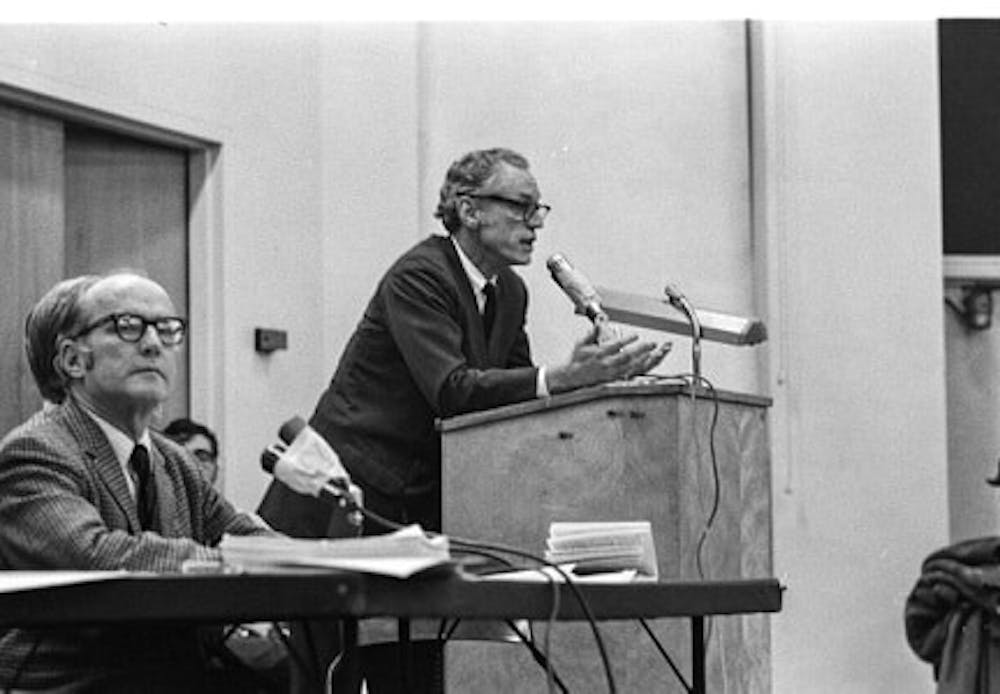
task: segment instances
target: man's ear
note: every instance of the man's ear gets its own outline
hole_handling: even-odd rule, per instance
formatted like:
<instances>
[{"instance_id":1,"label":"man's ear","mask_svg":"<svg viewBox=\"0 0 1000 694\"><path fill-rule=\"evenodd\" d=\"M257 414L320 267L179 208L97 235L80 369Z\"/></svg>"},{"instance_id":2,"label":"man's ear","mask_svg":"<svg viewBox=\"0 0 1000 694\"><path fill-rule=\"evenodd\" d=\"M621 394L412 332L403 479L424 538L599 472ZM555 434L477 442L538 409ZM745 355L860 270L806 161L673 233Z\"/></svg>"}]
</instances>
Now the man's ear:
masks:
<instances>
[{"instance_id":1,"label":"man's ear","mask_svg":"<svg viewBox=\"0 0 1000 694\"><path fill-rule=\"evenodd\" d=\"M480 210L467 198L461 198L458 202L457 210L460 221L463 227L471 229L478 229L480 222Z\"/></svg>"},{"instance_id":2,"label":"man's ear","mask_svg":"<svg viewBox=\"0 0 1000 694\"><path fill-rule=\"evenodd\" d=\"M64 338L60 343L56 358L62 371L71 379L82 378L86 373L89 362L86 355L89 353L89 348L81 345L75 340L68 338Z\"/></svg>"}]
</instances>

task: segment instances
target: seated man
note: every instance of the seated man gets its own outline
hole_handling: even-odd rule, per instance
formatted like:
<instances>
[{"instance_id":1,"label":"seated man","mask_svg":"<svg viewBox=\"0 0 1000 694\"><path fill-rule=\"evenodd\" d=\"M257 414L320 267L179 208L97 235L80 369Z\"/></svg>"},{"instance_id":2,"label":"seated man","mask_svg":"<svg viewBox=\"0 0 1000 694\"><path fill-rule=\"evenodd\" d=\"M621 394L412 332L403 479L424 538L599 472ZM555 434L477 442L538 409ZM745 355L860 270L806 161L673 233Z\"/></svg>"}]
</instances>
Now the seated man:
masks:
<instances>
[{"instance_id":1,"label":"seated man","mask_svg":"<svg viewBox=\"0 0 1000 694\"><path fill-rule=\"evenodd\" d=\"M180 571L186 560L219 561L217 545L224 533L243 534L272 533L258 518L238 511L211 487L185 449L149 428L155 411L167 399L175 378L178 353L187 329L162 286L134 273L68 279L51 290L32 309L26 323L26 353L40 392L51 405L8 434L0 444L0 569ZM15 629L0 633L0 690L34 690L122 692L208 691L198 629L180 625L160 628L123 627L34 631Z\"/></svg>"}]
</instances>

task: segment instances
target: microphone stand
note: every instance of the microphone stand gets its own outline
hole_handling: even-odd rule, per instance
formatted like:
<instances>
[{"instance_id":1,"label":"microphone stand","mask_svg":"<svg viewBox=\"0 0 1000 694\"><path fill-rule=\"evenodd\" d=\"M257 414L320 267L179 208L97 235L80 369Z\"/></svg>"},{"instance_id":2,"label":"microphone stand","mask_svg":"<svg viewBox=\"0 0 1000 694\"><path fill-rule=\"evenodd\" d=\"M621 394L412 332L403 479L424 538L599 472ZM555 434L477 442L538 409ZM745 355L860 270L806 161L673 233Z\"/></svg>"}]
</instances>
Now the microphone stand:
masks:
<instances>
[{"instance_id":1,"label":"microphone stand","mask_svg":"<svg viewBox=\"0 0 1000 694\"><path fill-rule=\"evenodd\" d=\"M685 296L675 289L672 285L668 284L664 290L670 304L685 314L691 326L692 342L692 369L696 386L700 386L701 378L701 348L702 328L697 313Z\"/></svg>"}]
</instances>

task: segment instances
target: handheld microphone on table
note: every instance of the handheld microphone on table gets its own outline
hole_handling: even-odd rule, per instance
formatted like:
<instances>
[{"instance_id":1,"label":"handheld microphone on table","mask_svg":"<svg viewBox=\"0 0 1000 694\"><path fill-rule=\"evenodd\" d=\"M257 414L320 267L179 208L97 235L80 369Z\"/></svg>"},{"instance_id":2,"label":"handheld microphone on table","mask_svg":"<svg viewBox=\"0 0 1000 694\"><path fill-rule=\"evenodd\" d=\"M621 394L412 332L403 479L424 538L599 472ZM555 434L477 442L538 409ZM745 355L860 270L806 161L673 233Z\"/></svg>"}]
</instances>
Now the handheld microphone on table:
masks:
<instances>
[{"instance_id":1,"label":"handheld microphone on table","mask_svg":"<svg viewBox=\"0 0 1000 694\"><path fill-rule=\"evenodd\" d=\"M601 298L596 290L585 276L573 267L571 263L560 252L550 256L546 263L553 279L574 304L576 313L587 317L597 327L597 342L602 343L619 338L618 330L612 325L608 316L601 306Z\"/></svg>"},{"instance_id":2,"label":"handheld microphone on table","mask_svg":"<svg viewBox=\"0 0 1000 694\"><path fill-rule=\"evenodd\" d=\"M314 496L333 504L347 512L349 522L353 525L360 525L362 520L361 507L361 490L350 482L350 476L329 444L298 415L283 423L279 430L279 443L271 444L262 452L261 459L262 468L292 490L304 495Z\"/></svg>"}]
</instances>

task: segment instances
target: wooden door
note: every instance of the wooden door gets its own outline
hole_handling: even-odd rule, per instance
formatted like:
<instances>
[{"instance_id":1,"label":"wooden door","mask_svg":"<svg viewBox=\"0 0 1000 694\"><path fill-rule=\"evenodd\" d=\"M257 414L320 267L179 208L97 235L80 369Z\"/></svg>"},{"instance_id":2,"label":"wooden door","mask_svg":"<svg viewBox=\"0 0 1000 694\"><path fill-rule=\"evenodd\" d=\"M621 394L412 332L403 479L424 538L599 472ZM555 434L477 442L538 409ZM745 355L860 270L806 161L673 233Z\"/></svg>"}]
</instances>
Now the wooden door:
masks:
<instances>
[{"instance_id":1,"label":"wooden door","mask_svg":"<svg viewBox=\"0 0 1000 694\"><path fill-rule=\"evenodd\" d=\"M63 124L57 120L0 105L0 245L4 267L0 275L0 393L0 436L41 406L41 400L26 360L23 347L24 320L29 309L45 291L63 277L63 227L64 209L62 157L63 147Z\"/></svg>"},{"instance_id":2,"label":"wooden door","mask_svg":"<svg viewBox=\"0 0 1000 694\"><path fill-rule=\"evenodd\" d=\"M0 247L4 265L0 277L0 373L0 437L42 406L24 355L23 342L24 319L31 306L56 282L65 277L126 267L141 270L168 290L180 315L188 314L187 240L187 155L184 150L164 147L110 133L64 123L60 119L0 104ZM161 414L162 424L189 411L189 358L183 350L176 390Z\"/></svg>"}]
</instances>

